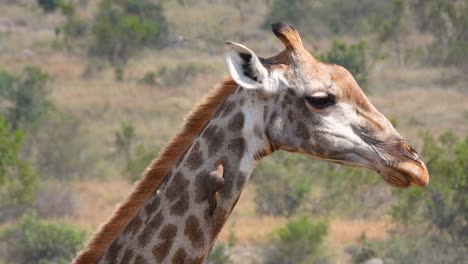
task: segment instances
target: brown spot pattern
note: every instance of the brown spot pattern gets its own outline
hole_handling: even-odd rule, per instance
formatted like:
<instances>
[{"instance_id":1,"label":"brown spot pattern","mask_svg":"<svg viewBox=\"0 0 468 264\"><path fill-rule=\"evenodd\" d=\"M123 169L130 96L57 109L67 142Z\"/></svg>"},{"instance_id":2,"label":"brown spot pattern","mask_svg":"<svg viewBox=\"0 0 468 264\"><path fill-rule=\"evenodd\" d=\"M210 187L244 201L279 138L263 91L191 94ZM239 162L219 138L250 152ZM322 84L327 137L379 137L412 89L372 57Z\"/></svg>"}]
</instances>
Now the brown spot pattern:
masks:
<instances>
[{"instance_id":1,"label":"brown spot pattern","mask_svg":"<svg viewBox=\"0 0 468 264\"><path fill-rule=\"evenodd\" d=\"M142 255L138 255L135 260L134 264L146 264L148 263Z\"/></svg>"},{"instance_id":2,"label":"brown spot pattern","mask_svg":"<svg viewBox=\"0 0 468 264\"><path fill-rule=\"evenodd\" d=\"M160 205L160 197L159 195L155 195L157 196L153 197L152 201L145 206L145 211L147 215L149 215L155 212L156 212Z\"/></svg>"},{"instance_id":3,"label":"brown spot pattern","mask_svg":"<svg viewBox=\"0 0 468 264\"><path fill-rule=\"evenodd\" d=\"M204 132L202 136L204 137L207 142L208 146L208 156L213 156L217 151L223 147L222 145L224 141L225 135L222 129L215 125L212 125L207 128Z\"/></svg>"},{"instance_id":4,"label":"brown spot pattern","mask_svg":"<svg viewBox=\"0 0 468 264\"><path fill-rule=\"evenodd\" d=\"M190 152L186 160L186 165L189 169L194 170L198 169L203 163L203 154L201 150L200 152L200 143L197 141Z\"/></svg>"},{"instance_id":5,"label":"brown spot pattern","mask_svg":"<svg viewBox=\"0 0 468 264\"><path fill-rule=\"evenodd\" d=\"M229 122L228 127L230 130L235 132L240 130L244 127L245 117L243 113L241 111L234 115L234 116Z\"/></svg>"},{"instance_id":6,"label":"brown spot pattern","mask_svg":"<svg viewBox=\"0 0 468 264\"><path fill-rule=\"evenodd\" d=\"M140 246L144 246L148 244L150 241L152 237L157 231L161 225L163 221L164 218L161 211L160 211L148 222L139 236L138 239Z\"/></svg>"},{"instance_id":7,"label":"brown spot pattern","mask_svg":"<svg viewBox=\"0 0 468 264\"><path fill-rule=\"evenodd\" d=\"M171 213L171 214L179 216L183 215L188 209L189 205L189 196L187 191L185 190L183 190L179 198L176 203L172 205L170 209Z\"/></svg>"},{"instance_id":8,"label":"brown spot pattern","mask_svg":"<svg viewBox=\"0 0 468 264\"><path fill-rule=\"evenodd\" d=\"M128 249L127 248L122 258L121 263L124 264L129 264L133 257L134 256L133 251L134 250Z\"/></svg>"},{"instance_id":9,"label":"brown spot pattern","mask_svg":"<svg viewBox=\"0 0 468 264\"><path fill-rule=\"evenodd\" d=\"M171 260L173 264L184 264L189 262L186 262L187 255L186 251L182 248L179 248L174 255Z\"/></svg>"},{"instance_id":10,"label":"brown spot pattern","mask_svg":"<svg viewBox=\"0 0 468 264\"><path fill-rule=\"evenodd\" d=\"M183 174L180 172L178 172L173 175L171 183L166 192L166 198L171 202L175 200L180 194L181 190L185 190L189 183L189 180L185 178Z\"/></svg>"},{"instance_id":11,"label":"brown spot pattern","mask_svg":"<svg viewBox=\"0 0 468 264\"><path fill-rule=\"evenodd\" d=\"M203 255L190 261L189 263L194 264L202 264L204 259L204 256Z\"/></svg>"},{"instance_id":12,"label":"brown spot pattern","mask_svg":"<svg viewBox=\"0 0 468 264\"><path fill-rule=\"evenodd\" d=\"M118 244L118 240L114 240L109 248L107 252L106 260L110 263L116 263L117 261L118 256L122 248L122 246L119 242Z\"/></svg>"},{"instance_id":13,"label":"brown spot pattern","mask_svg":"<svg viewBox=\"0 0 468 264\"><path fill-rule=\"evenodd\" d=\"M293 123L294 119L295 116L291 110L289 110L287 116L288 119L290 123Z\"/></svg>"},{"instance_id":14,"label":"brown spot pattern","mask_svg":"<svg viewBox=\"0 0 468 264\"><path fill-rule=\"evenodd\" d=\"M160 236L160 242L152 248L152 251L153 255L158 262L162 262L167 256L169 253L171 248L174 241L175 236L177 235L177 228L174 224L169 224L162 229Z\"/></svg>"},{"instance_id":15,"label":"brown spot pattern","mask_svg":"<svg viewBox=\"0 0 468 264\"><path fill-rule=\"evenodd\" d=\"M132 237L133 237L142 225L142 221L138 215L137 215L125 228L123 233L126 235L128 235L130 232Z\"/></svg>"},{"instance_id":16,"label":"brown spot pattern","mask_svg":"<svg viewBox=\"0 0 468 264\"><path fill-rule=\"evenodd\" d=\"M246 142L244 138L237 138L231 140L228 146L228 149L240 160L241 157L244 153L246 145Z\"/></svg>"},{"instance_id":17,"label":"brown spot pattern","mask_svg":"<svg viewBox=\"0 0 468 264\"><path fill-rule=\"evenodd\" d=\"M184 233L190 240L192 242L192 246L196 248L201 248L204 246L205 240L204 235L200 227L200 225L199 221L195 216L191 215L187 219L185 226Z\"/></svg>"}]
</instances>

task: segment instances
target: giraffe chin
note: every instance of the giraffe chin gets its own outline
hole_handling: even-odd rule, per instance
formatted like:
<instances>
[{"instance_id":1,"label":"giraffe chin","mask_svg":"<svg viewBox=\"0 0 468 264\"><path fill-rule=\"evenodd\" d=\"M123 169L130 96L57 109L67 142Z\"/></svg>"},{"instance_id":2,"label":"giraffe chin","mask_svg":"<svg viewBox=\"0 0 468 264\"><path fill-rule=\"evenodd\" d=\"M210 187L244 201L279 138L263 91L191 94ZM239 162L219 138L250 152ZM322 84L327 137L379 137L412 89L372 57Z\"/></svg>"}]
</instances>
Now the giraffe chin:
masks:
<instances>
[{"instance_id":1,"label":"giraffe chin","mask_svg":"<svg viewBox=\"0 0 468 264\"><path fill-rule=\"evenodd\" d=\"M425 187L429 182L429 175L426 167L423 162L419 160L418 163L420 164L416 164L413 162L404 162L400 163L395 167L387 167L386 169L378 171L378 172L387 183L393 186L401 188L406 188L412 185L421 187Z\"/></svg>"}]
</instances>

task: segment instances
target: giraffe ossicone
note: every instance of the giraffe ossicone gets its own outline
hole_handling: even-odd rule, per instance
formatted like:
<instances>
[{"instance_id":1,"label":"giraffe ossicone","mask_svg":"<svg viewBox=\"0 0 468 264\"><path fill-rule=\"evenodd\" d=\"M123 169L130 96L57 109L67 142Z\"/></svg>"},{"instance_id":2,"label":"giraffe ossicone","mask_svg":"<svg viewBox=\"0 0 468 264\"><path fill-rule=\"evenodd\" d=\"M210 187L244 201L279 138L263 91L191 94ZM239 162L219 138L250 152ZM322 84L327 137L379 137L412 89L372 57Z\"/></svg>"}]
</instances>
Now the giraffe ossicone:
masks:
<instances>
[{"instance_id":1,"label":"giraffe ossicone","mask_svg":"<svg viewBox=\"0 0 468 264\"><path fill-rule=\"evenodd\" d=\"M273 32L285 46L285 50L270 58L261 58L246 46L230 42L226 43L225 61L230 75L207 96L189 115L182 130L169 144L157 160L152 162L127 199L119 206L111 217L91 239L85 249L75 259L73 263L203 263L235 205L252 171L262 158L277 150L296 152L320 159L345 165L365 167L377 171L388 184L400 187L427 185L429 180L427 169L417 154L398 133L387 119L372 105L349 72L341 66L322 63L303 48L300 36L296 29L288 24L279 22L272 25Z\"/></svg>"}]
</instances>

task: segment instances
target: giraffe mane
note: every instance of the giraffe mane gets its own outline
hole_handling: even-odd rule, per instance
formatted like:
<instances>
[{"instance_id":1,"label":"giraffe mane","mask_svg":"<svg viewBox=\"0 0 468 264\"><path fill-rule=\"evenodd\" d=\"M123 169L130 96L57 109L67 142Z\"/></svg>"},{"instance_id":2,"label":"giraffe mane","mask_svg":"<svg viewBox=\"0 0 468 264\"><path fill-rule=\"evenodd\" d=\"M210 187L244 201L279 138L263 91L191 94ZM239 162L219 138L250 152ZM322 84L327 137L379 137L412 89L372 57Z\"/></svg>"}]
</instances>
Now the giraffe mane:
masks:
<instances>
[{"instance_id":1,"label":"giraffe mane","mask_svg":"<svg viewBox=\"0 0 468 264\"><path fill-rule=\"evenodd\" d=\"M226 99L237 88L237 83L230 77L226 77L222 83L217 85L205 96L200 104L194 108L186 118L185 122L182 129L169 143L160 154L158 158L152 161L143 174L142 178L133 188L131 192L124 201L117 206L112 215L88 241L84 250L80 252L73 262L76 264L83 264L96 263L104 253L108 246L113 242L126 226L135 216L153 192L158 189L163 181L177 161L186 151Z\"/></svg>"}]
</instances>

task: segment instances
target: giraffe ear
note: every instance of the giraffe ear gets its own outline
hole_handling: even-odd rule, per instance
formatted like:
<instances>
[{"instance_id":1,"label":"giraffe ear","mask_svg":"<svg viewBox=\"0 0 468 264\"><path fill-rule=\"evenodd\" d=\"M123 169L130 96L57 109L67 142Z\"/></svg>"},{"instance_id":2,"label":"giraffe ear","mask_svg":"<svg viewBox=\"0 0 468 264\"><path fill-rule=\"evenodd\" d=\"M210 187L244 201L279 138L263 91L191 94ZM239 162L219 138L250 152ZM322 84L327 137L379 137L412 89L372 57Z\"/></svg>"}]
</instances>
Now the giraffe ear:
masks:
<instances>
[{"instance_id":1,"label":"giraffe ear","mask_svg":"<svg viewBox=\"0 0 468 264\"><path fill-rule=\"evenodd\" d=\"M264 87L264 84L268 76L268 70L264 67L255 53L243 45L237 43L231 42L225 42L225 60L229 73L236 82L240 85L245 88L252 89L256 89Z\"/></svg>"}]
</instances>

